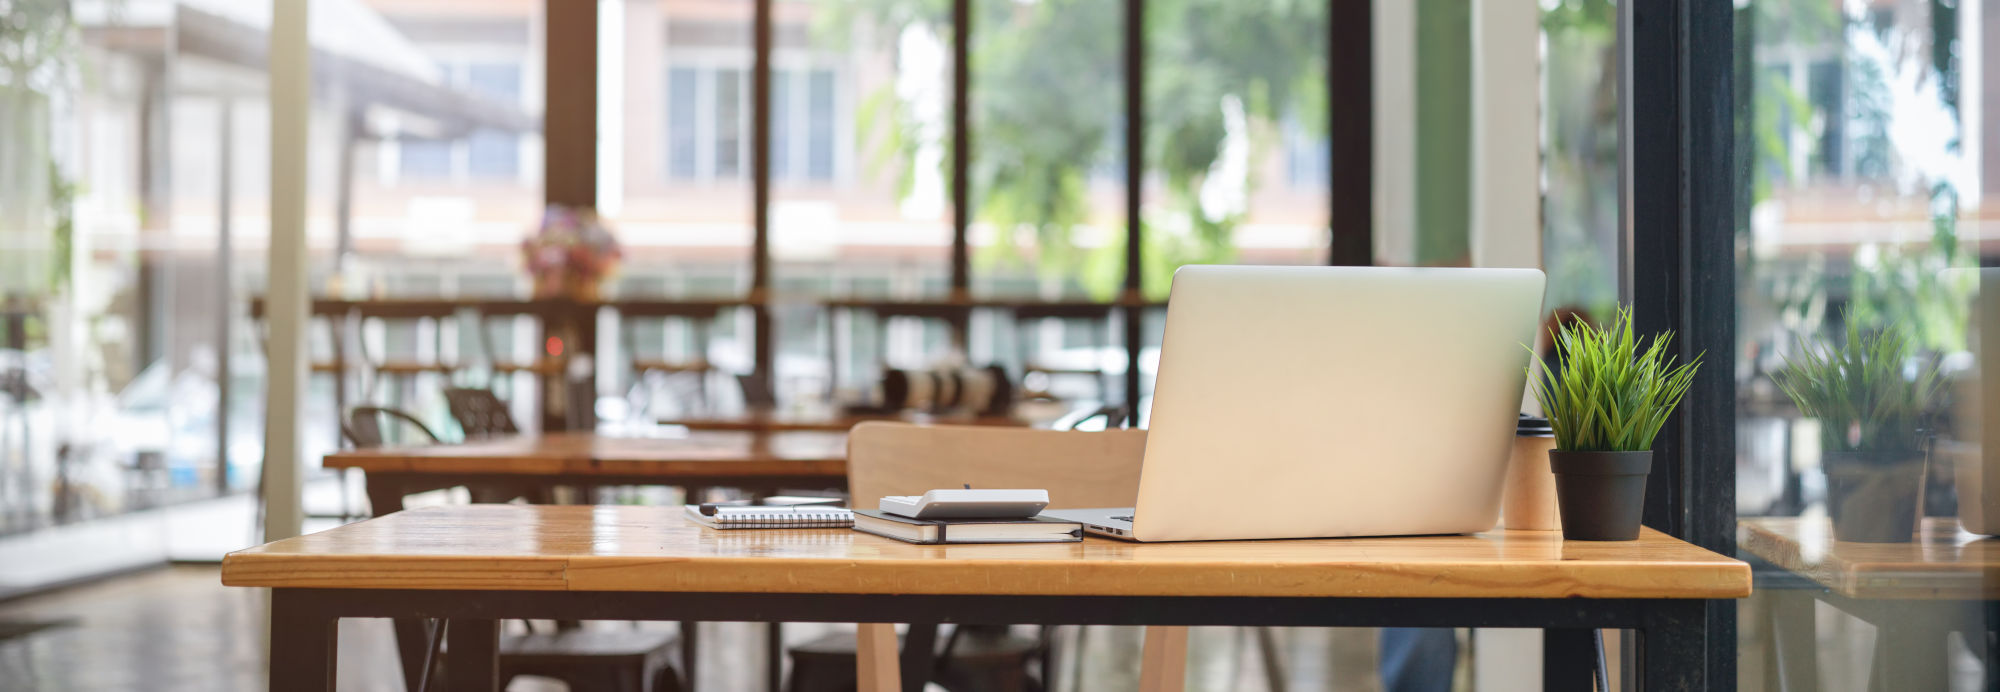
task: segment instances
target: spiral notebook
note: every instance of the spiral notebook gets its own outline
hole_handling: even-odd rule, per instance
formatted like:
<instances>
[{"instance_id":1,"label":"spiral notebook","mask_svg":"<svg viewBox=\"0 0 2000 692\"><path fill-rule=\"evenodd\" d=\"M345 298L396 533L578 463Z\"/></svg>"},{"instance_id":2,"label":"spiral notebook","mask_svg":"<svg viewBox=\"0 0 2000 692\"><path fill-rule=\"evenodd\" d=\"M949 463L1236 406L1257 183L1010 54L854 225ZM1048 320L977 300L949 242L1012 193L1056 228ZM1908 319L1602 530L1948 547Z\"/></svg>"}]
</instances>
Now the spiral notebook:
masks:
<instances>
[{"instance_id":1,"label":"spiral notebook","mask_svg":"<svg viewBox=\"0 0 2000 692\"><path fill-rule=\"evenodd\" d=\"M821 506L716 506L714 514L704 514L699 505L685 505L684 512L690 520L703 526L716 529L850 528L853 524L853 515L850 509Z\"/></svg>"}]
</instances>

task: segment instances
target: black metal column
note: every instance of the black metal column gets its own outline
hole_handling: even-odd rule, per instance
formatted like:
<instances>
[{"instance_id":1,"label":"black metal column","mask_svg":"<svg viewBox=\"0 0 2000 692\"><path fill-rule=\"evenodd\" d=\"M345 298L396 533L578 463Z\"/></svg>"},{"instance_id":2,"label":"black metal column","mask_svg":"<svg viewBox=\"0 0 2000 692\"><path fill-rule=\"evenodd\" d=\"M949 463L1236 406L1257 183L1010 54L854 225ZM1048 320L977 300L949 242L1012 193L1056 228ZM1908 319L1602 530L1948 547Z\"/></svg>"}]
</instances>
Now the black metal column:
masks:
<instances>
[{"instance_id":1,"label":"black metal column","mask_svg":"<svg viewBox=\"0 0 2000 692\"><path fill-rule=\"evenodd\" d=\"M1373 63L1372 2L1329 0L1327 61L1330 230L1329 264L1337 266L1369 266L1373 259L1372 170L1373 152Z\"/></svg>"},{"instance_id":2,"label":"black metal column","mask_svg":"<svg viewBox=\"0 0 2000 692\"><path fill-rule=\"evenodd\" d=\"M1143 234L1141 217L1142 183L1145 169L1144 140L1145 109L1143 100L1145 68L1144 29L1144 0L1126 0L1124 48L1126 124L1126 205L1127 227L1123 301L1127 303L1123 321L1125 348L1127 357L1124 396L1133 427L1137 427L1140 416L1140 354L1143 347L1144 306L1142 251Z\"/></svg>"},{"instance_id":3,"label":"black metal column","mask_svg":"<svg viewBox=\"0 0 2000 692\"><path fill-rule=\"evenodd\" d=\"M1725 555L1734 554L1735 487L1734 276L1734 229L1737 179L1735 166L1734 11L1730 3L1693 0L1665 0L1620 5L1626 81L1624 174L1628 192L1630 285L1637 329L1643 333L1673 332L1675 358L1685 361L1700 355L1704 364L1680 408L1658 438L1645 511L1645 524ZM1735 679L1735 605L1720 601L1705 608L1704 679L1719 690L1733 687Z\"/></svg>"},{"instance_id":4,"label":"black metal column","mask_svg":"<svg viewBox=\"0 0 2000 692\"><path fill-rule=\"evenodd\" d=\"M769 236L771 112L772 0L755 0L753 21L753 117L751 162L753 183L753 234L751 290L754 338L753 345L754 372L776 383L773 324L769 302L772 281Z\"/></svg>"},{"instance_id":5,"label":"black metal column","mask_svg":"<svg viewBox=\"0 0 2000 692\"><path fill-rule=\"evenodd\" d=\"M951 117L952 126L950 191L952 203L952 230L950 292L954 299L969 298L969 251L968 232L971 215L968 172L970 156L969 105L969 62L972 15L970 0L953 0L952 76ZM957 334L963 344L968 335L961 329Z\"/></svg>"}]
</instances>

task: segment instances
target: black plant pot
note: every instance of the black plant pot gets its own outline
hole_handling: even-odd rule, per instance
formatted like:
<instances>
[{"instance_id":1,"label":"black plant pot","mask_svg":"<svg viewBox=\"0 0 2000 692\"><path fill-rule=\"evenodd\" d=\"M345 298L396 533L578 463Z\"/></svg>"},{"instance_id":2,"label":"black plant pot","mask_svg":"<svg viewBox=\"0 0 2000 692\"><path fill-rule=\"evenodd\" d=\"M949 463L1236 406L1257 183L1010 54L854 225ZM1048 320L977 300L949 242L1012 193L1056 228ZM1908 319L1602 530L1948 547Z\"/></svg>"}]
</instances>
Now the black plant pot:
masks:
<instances>
[{"instance_id":1,"label":"black plant pot","mask_svg":"<svg viewBox=\"0 0 2000 692\"><path fill-rule=\"evenodd\" d=\"M1564 538L1569 540L1626 541L1637 539L1643 512L1646 482L1652 459L1652 451L1619 452L1551 450L1550 455L1551 470L1555 476L1558 504Z\"/></svg>"},{"instance_id":2,"label":"black plant pot","mask_svg":"<svg viewBox=\"0 0 2000 692\"><path fill-rule=\"evenodd\" d=\"M1880 543L1911 542L1915 531L1927 461L1921 451L1826 452L1822 459L1827 481L1828 507L1832 520L1834 539L1841 541Z\"/></svg>"}]
</instances>

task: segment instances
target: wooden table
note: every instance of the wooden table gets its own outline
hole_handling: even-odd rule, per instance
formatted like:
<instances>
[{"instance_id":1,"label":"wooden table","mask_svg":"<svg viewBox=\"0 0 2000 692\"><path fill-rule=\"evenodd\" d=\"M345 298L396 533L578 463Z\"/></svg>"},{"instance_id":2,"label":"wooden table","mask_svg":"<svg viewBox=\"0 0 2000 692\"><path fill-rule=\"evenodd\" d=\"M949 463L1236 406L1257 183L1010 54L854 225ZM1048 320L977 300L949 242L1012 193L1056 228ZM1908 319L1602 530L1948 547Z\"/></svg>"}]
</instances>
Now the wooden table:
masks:
<instances>
[{"instance_id":1,"label":"wooden table","mask_svg":"<svg viewBox=\"0 0 2000 692\"><path fill-rule=\"evenodd\" d=\"M377 515L401 510L404 495L467 484L528 482L540 485L654 485L764 487L797 486L834 488L845 486L845 434L834 433L764 431L760 432L694 432L683 438L628 438L585 433L552 433L540 436L507 437L461 443L341 451L324 457L326 468L356 468L366 472L368 493Z\"/></svg>"},{"instance_id":2,"label":"wooden table","mask_svg":"<svg viewBox=\"0 0 2000 692\"><path fill-rule=\"evenodd\" d=\"M760 488L844 488L846 483L845 433L756 431L752 432L694 432L683 438L626 438L583 433L551 433L536 437L509 437L461 443L341 451L324 457L324 467L362 469L373 513L378 517L403 510L406 495L462 485L527 490L530 497L558 485L585 488L612 485L674 485L693 489L709 486ZM415 681L424 653L427 626L415 618L398 619L394 626L407 681ZM683 658L693 662L698 642L692 621L683 621ZM693 663L686 663L683 674L693 675ZM769 638L779 637L777 626L771 627Z\"/></svg>"},{"instance_id":3,"label":"wooden table","mask_svg":"<svg viewBox=\"0 0 2000 692\"><path fill-rule=\"evenodd\" d=\"M1474 536L1136 544L1092 538L1072 544L917 546L844 530L714 531L689 524L675 508L506 506L423 508L232 553L223 560L222 579L229 586L272 587L271 690L332 689L337 619L345 617L448 618L452 689L494 689L498 618L1055 624L1319 626L1533 627L1572 632L1609 628L1639 629L1645 689L1702 689L1706 599L1740 599L1750 590L1749 566L1646 529L1639 541L1618 543L1563 542L1555 533L1498 531ZM903 661L905 670L928 670L928 647L916 647ZM1550 675L1551 688L1572 689L1579 679Z\"/></svg>"},{"instance_id":4,"label":"wooden table","mask_svg":"<svg viewBox=\"0 0 2000 692\"><path fill-rule=\"evenodd\" d=\"M951 416L909 413L903 414L861 415L857 414L799 415L755 414L733 417L682 419L662 419L660 424L682 426L694 431L780 432L795 431L845 432L860 423L874 421L904 422L922 424L968 425L1012 427L1032 427L1034 422L1007 416Z\"/></svg>"},{"instance_id":5,"label":"wooden table","mask_svg":"<svg viewBox=\"0 0 2000 692\"><path fill-rule=\"evenodd\" d=\"M1772 568L1758 571L1759 588L1772 600L1770 627L1775 639L1773 668L1783 689L1818 689L1813 600L1822 600L1878 627L1876 655L1871 675L1878 690L1892 681L1900 689L1946 689L1948 668L1946 633L1964 632L1968 642L1987 641L1988 689L2000 689L2000 678L1993 669L2000 659L1992 644L2000 610L2000 541L1960 531L1954 518L1925 518L1916 541L1905 543L1860 543L1833 540L1830 521L1824 518L1773 517L1746 519L1738 523L1739 548Z\"/></svg>"}]
</instances>

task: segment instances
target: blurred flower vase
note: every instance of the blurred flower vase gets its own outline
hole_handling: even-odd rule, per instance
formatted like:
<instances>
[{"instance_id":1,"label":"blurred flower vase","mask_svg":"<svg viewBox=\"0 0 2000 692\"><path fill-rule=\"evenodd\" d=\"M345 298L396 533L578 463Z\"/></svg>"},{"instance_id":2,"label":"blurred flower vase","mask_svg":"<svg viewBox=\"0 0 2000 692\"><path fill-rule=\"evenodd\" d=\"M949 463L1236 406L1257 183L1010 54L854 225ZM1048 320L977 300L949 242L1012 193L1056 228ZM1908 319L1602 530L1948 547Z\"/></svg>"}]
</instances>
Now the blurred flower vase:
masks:
<instances>
[{"instance_id":1,"label":"blurred flower vase","mask_svg":"<svg viewBox=\"0 0 2000 692\"><path fill-rule=\"evenodd\" d=\"M1922 423L1939 384L1935 367L1913 368L1918 353L1912 337L1897 324L1880 331L1864 331L1850 314L1843 344L1813 347L1800 340L1798 357L1786 356L1787 367L1771 375L1781 389L1797 403L1803 415L1817 420L1821 430L1822 466L1826 475L1827 507L1836 540L1881 543L1911 541L1916 530L1927 462Z\"/></svg>"},{"instance_id":2,"label":"blurred flower vase","mask_svg":"<svg viewBox=\"0 0 2000 692\"><path fill-rule=\"evenodd\" d=\"M622 254L618 241L603 221L592 209L550 205L538 229L522 242L523 264L533 281L533 296L539 299L564 298L580 302L592 302L600 299L602 282L615 267Z\"/></svg>"}]
</instances>

